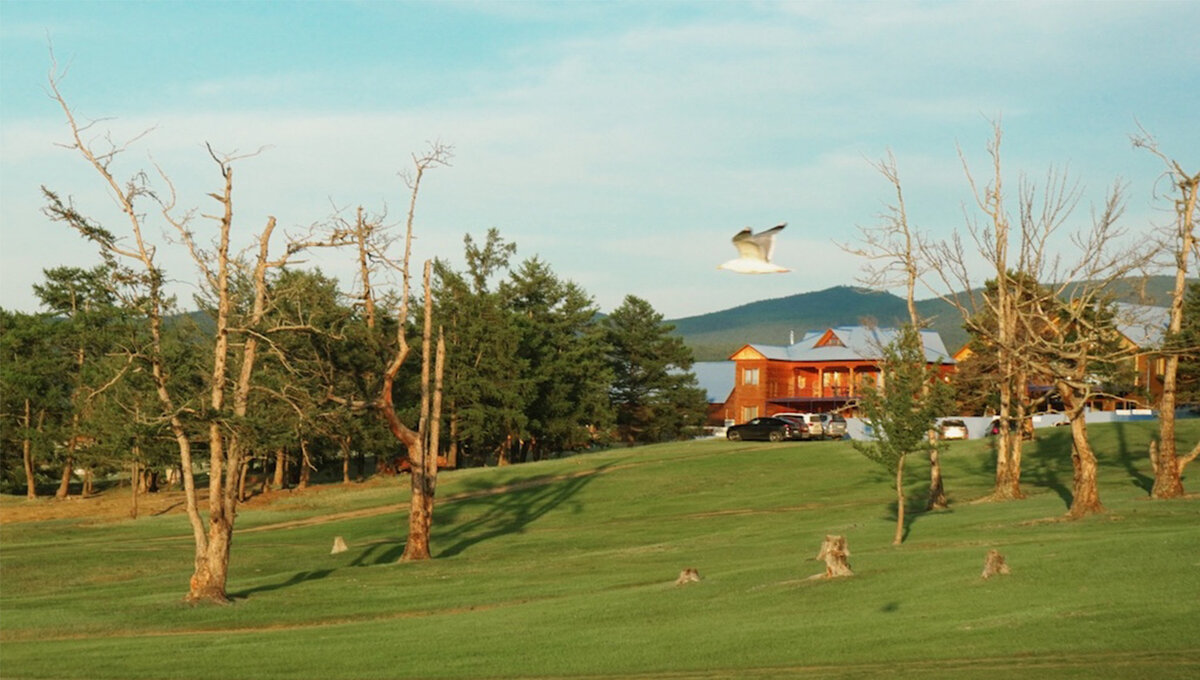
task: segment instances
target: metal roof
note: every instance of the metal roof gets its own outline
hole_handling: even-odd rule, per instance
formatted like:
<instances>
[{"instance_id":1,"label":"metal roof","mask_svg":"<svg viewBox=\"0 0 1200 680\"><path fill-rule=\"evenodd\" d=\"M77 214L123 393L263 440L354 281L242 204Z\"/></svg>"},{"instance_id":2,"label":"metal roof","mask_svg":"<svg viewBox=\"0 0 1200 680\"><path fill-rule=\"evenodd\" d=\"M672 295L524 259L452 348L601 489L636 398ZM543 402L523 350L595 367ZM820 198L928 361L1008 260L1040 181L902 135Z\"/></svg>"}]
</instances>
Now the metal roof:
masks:
<instances>
[{"instance_id":1,"label":"metal roof","mask_svg":"<svg viewBox=\"0 0 1200 680\"><path fill-rule=\"evenodd\" d=\"M1162 345L1170 318L1170 309L1165 307L1151 306L1126 303L1115 303L1116 312L1114 322L1118 330L1126 337L1140 348L1156 348Z\"/></svg>"},{"instance_id":2,"label":"metal roof","mask_svg":"<svg viewBox=\"0 0 1200 680\"><path fill-rule=\"evenodd\" d=\"M788 346L750 344L749 346L769 359L800 362L863 361L878 361L882 356L882 349L897 338L899 331L893 328L882 328L863 326L842 326L822 331L808 331L800 341ZM921 335L925 351L926 360L931 363L948 364L955 363L938 333L932 330L921 330ZM821 343L828 336L829 341Z\"/></svg>"}]
</instances>

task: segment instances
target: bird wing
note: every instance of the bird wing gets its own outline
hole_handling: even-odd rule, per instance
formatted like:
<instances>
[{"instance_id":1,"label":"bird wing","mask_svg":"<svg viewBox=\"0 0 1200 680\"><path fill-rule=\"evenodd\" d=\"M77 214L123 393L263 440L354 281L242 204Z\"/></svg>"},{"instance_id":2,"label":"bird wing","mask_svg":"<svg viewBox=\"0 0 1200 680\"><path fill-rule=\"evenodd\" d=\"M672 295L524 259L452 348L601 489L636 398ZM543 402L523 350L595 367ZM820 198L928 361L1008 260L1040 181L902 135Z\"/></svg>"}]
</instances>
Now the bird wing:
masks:
<instances>
[{"instance_id":1,"label":"bird wing","mask_svg":"<svg viewBox=\"0 0 1200 680\"><path fill-rule=\"evenodd\" d=\"M738 251L739 257L758 260L766 260L766 253L763 251L761 243L757 241L750 228L746 227L733 237L732 242Z\"/></svg>"},{"instance_id":2,"label":"bird wing","mask_svg":"<svg viewBox=\"0 0 1200 680\"><path fill-rule=\"evenodd\" d=\"M785 227L787 223L783 223L754 235L748 227L733 237L733 242L737 249L740 256L770 262L773 254L775 235Z\"/></svg>"}]
</instances>

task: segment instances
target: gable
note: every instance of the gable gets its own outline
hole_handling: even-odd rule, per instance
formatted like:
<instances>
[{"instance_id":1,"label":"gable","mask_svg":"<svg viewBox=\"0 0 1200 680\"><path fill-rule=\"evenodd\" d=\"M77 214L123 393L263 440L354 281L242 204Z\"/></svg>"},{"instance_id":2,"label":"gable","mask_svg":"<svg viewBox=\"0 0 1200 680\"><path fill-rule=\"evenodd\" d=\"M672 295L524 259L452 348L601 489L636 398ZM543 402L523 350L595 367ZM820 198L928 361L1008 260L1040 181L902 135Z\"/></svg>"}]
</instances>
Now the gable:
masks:
<instances>
[{"instance_id":1,"label":"gable","mask_svg":"<svg viewBox=\"0 0 1200 680\"><path fill-rule=\"evenodd\" d=\"M740 360L763 360L767 357L750 345L746 345L731 356L730 359L735 361Z\"/></svg>"}]
</instances>

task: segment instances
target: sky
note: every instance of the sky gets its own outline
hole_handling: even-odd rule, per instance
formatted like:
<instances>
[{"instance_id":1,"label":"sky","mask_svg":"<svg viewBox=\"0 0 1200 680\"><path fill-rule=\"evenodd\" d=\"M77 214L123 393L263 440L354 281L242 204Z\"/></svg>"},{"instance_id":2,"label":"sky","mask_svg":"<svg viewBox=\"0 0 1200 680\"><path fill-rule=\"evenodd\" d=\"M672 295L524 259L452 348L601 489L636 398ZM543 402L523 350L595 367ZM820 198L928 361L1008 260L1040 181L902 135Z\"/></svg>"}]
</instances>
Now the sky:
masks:
<instances>
[{"instance_id":1,"label":"sky","mask_svg":"<svg viewBox=\"0 0 1200 680\"><path fill-rule=\"evenodd\" d=\"M182 207L205 213L222 182L205 144L224 154L253 154L235 163L234 220L238 248L249 246L270 215L293 235L361 207L399 225L409 202L403 173L432 140L453 146L453 164L426 174L416 210L414 262L440 257L461 269L464 234L481 240L491 227L518 247L514 264L535 256L589 293L603 312L636 294L669 320L856 282L865 263L839 246L858 242L859 228L876 226L894 193L871 163L894 153L913 227L935 239L950 238L978 216L964 168L986 177L993 124L1001 124L1004 182L1043 181L1051 167L1067 172L1084 193L1067 229L1086 228L1108 191L1119 182L1128 200L1123 223L1135 240L1168 221L1160 160L1129 143L1139 127L1153 134L1164 151L1194 171L1200 163L1200 2L1143 2L540 2L536 1L352 2L88 2L0 1L0 307L34 312L43 268L97 264L94 248L43 214L42 185L73 200L80 210L119 235L128 231L99 177L69 148L64 114L46 94L52 47L65 97L96 143L133 141L111 164L121 179L146 171L161 190L157 167L173 180ZM715 269L736 254L729 239L743 227L763 229L785 221L773 258L791 273L750 276ZM196 268L148 210L160 260L185 306L195 290ZM317 255L306 262L350 285L352 257L346 253ZM212 234L212 223L197 217L197 236Z\"/></svg>"}]
</instances>

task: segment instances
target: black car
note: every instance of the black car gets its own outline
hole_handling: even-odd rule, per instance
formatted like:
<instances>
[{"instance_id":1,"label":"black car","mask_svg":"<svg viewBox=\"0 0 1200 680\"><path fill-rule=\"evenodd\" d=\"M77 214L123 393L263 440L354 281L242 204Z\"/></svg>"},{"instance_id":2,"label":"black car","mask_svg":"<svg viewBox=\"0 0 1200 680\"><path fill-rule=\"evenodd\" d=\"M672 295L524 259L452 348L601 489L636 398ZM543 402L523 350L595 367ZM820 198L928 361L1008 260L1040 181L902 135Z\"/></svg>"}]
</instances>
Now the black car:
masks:
<instances>
[{"instance_id":1,"label":"black car","mask_svg":"<svg viewBox=\"0 0 1200 680\"><path fill-rule=\"evenodd\" d=\"M734 441L747 440L765 440L775 442L791 439L805 439L806 427L802 422L781 418L769 417L760 417L743 424L727 427L727 439Z\"/></svg>"}]
</instances>

